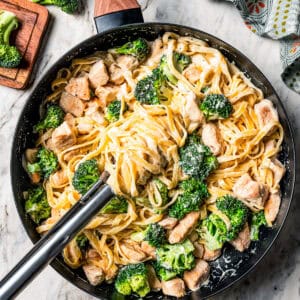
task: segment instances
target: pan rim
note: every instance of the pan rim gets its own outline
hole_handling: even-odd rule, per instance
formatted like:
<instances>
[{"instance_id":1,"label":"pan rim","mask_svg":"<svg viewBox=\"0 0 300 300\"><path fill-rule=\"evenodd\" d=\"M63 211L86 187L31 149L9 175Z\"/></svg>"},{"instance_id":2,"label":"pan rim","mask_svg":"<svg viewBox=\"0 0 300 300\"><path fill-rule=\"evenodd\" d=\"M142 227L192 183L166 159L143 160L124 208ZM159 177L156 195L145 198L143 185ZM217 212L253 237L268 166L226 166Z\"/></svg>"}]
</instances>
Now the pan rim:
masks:
<instances>
[{"instance_id":1,"label":"pan rim","mask_svg":"<svg viewBox=\"0 0 300 300\"><path fill-rule=\"evenodd\" d=\"M57 59L55 62L41 77L26 100L19 116L17 124L14 131L13 140L11 151L10 176L15 206L21 221L22 225L25 230L27 235L34 245L37 241L31 237L30 228L28 227L17 204L18 200L17 185L16 183L18 178L14 174L14 161L13 159L17 145L17 136L22 125L22 121L26 111L26 109L31 102L33 96L43 85L44 79L50 76L55 70L55 66L60 64L80 48L84 48L87 43L94 40L98 37L108 35L120 30L121 29L126 31L133 27L158 26L171 26L179 29L192 31L205 36L209 39L214 39L233 49L235 54L249 63L255 70L255 72L261 76L262 80L268 84L277 100L282 111L282 116L284 117L291 139L290 147L292 155L293 168L291 170L291 183L288 190L290 191L286 211L282 218L282 222L278 227L276 232L272 240L268 246L252 266L250 267L237 278L218 290L213 292L208 296L201 298L206 299L220 294L249 275L255 268L265 257L267 255L277 239L283 227L286 223L286 221L294 195L296 175L296 159L294 131L283 103L277 93L273 86L267 78L251 60L239 50L235 47L216 36L193 27L167 22L146 22L144 23L137 23L121 26L98 33L84 40L73 47ZM50 264L61 276L76 287L89 294L98 298L100 296L85 288L72 280L73 279L71 273L67 273L63 263L59 260L56 257ZM251 74L248 74L251 80Z\"/></svg>"}]
</instances>

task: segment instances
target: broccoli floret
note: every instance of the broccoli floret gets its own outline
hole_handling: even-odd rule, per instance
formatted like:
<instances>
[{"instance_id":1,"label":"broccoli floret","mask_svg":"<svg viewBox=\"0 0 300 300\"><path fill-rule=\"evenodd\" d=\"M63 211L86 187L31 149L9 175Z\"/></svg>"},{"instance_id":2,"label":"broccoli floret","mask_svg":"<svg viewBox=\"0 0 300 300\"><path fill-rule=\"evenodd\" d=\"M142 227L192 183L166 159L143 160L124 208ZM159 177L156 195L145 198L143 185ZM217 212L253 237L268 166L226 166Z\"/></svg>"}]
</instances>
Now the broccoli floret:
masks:
<instances>
[{"instance_id":1,"label":"broccoli floret","mask_svg":"<svg viewBox=\"0 0 300 300\"><path fill-rule=\"evenodd\" d=\"M115 122L119 119L121 111L121 105L122 107L121 101L117 100L115 100L109 104L106 111L105 118L110 122ZM126 107L124 107L124 111L122 113L128 108Z\"/></svg>"},{"instance_id":2,"label":"broccoli floret","mask_svg":"<svg viewBox=\"0 0 300 300\"><path fill-rule=\"evenodd\" d=\"M230 195L226 195L217 199L216 204L217 209L219 210L226 215L229 219L231 224L231 228L227 234L227 240L229 241L234 239L243 228L247 220L249 211L247 207L244 203Z\"/></svg>"},{"instance_id":3,"label":"broccoli floret","mask_svg":"<svg viewBox=\"0 0 300 300\"><path fill-rule=\"evenodd\" d=\"M128 209L128 203L124 197L119 196L115 196L102 208L101 213L106 214L107 214L126 213Z\"/></svg>"},{"instance_id":4,"label":"broccoli floret","mask_svg":"<svg viewBox=\"0 0 300 300\"><path fill-rule=\"evenodd\" d=\"M194 178L189 179L184 181L180 183L180 187L182 190L182 194L179 195L175 203L170 207L168 212L169 216L174 218L181 219L187 214L193 211L199 211L200 207L204 200L208 198L209 194L206 184L201 181Z\"/></svg>"},{"instance_id":5,"label":"broccoli floret","mask_svg":"<svg viewBox=\"0 0 300 300\"><path fill-rule=\"evenodd\" d=\"M100 173L98 168L97 161L94 159L90 160L88 160L81 163L79 165L76 171L72 180L73 187L80 193L83 195L97 182L100 176Z\"/></svg>"},{"instance_id":6,"label":"broccoli floret","mask_svg":"<svg viewBox=\"0 0 300 300\"><path fill-rule=\"evenodd\" d=\"M30 174L31 173L40 173L41 176L47 179L58 167L58 160L55 154L51 151L45 148L41 147L38 151L36 157L36 162L32 164L30 163L27 164L27 168Z\"/></svg>"},{"instance_id":7,"label":"broccoli floret","mask_svg":"<svg viewBox=\"0 0 300 300\"><path fill-rule=\"evenodd\" d=\"M256 241L260 240L259 239L260 226L267 226L267 223L265 217L264 211L259 211L261 212L254 213L252 214L251 225L251 229L250 234L251 240Z\"/></svg>"},{"instance_id":8,"label":"broccoli floret","mask_svg":"<svg viewBox=\"0 0 300 300\"><path fill-rule=\"evenodd\" d=\"M153 261L152 264L155 271L160 280L167 281L172 279L176 277L177 275L178 274L174 271L172 270L169 270L161 266L157 261Z\"/></svg>"},{"instance_id":9,"label":"broccoli floret","mask_svg":"<svg viewBox=\"0 0 300 300\"><path fill-rule=\"evenodd\" d=\"M52 128L56 128L63 122L65 114L61 107L57 105L49 105L46 112L44 119L34 126L34 130L35 132L39 132L44 130Z\"/></svg>"},{"instance_id":10,"label":"broccoli floret","mask_svg":"<svg viewBox=\"0 0 300 300\"><path fill-rule=\"evenodd\" d=\"M9 68L13 68L17 67L20 63L22 58L20 53L16 47L10 45L10 36L12 31L18 28L18 20L15 14L11 12L7 11L0 10L0 67Z\"/></svg>"},{"instance_id":11,"label":"broccoli floret","mask_svg":"<svg viewBox=\"0 0 300 300\"><path fill-rule=\"evenodd\" d=\"M220 217L215 214L212 213L205 219L201 222L199 228L196 230L198 231L200 236L205 242L205 244L209 249L215 251L213 250L221 249L224 243L227 239L227 229L226 225Z\"/></svg>"},{"instance_id":12,"label":"broccoli floret","mask_svg":"<svg viewBox=\"0 0 300 300\"><path fill-rule=\"evenodd\" d=\"M182 53L175 52L174 55L174 61L176 69L180 72L184 72L182 71L191 63L191 59L190 56L186 55Z\"/></svg>"},{"instance_id":13,"label":"broccoli floret","mask_svg":"<svg viewBox=\"0 0 300 300\"><path fill-rule=\"evenodd\" d=\"M78 12L80 5L80 0L32 0L32 2L38 3L42 5L54 5L59 7L65 12L69 14L74 14L72 13Z\"/></svg>"},{"instance_id":14,"label":"broccoli floret","mask_svg":"<svg viewBox=\"0 0 300 300\"><path fill-rule=\"evenodd\" d=\"M86 252L89 247L89 241L87 237L83 234L79 234L76 238L76 240L75 238L77 244L81 251Z\"/></svg>"},{"instance_id":15,"label":"broccoli floret","mask_svg":"<svg viewBox=\"0 0 300 300\"><path fill-rule=\"evenodd\" d=\"M232 104L230 102L224 95L220 94L210 94L205 97L200 106L201 111L204 113L205 117L209 120L224 119L228 118L231 114L233 110Z\"/></svg>"},{"instance_id":16,"label":"broccoli floret","mask_svg":"<svg viewBox=\"0 0 300 300\"><path fill-rule=\"evenodd\" d=\"M137 264L131 264L124 267L119 271L117 278L115 282L115 287L118 292L124 295L130 295L133 291L141 297L146 296L150 291L150 286L148 280L148 272L146 267L144 263Z\"/></svg>"},{"instance_id":17,"label":"broccoli floret","mask_svg":"<svg viewBox=\"0 0 300 300\"><path fill-rule=\"evenodd\" d=\"M118 54L125 54L134 56L140 61L141 61L145 60L149 53L149 48L148 44L146 40L142 38L139 38L131 42L128 42L120 47L114 49L114 52Z\"/></svg>"},{"instance_id":18,"label":"broccoli floret","mask_svg":"<svg viewBox=\"0 0 300 300\"><path fill-rule=\"evenodd\" d=\"M218 167L218 161L216 157L212 154L211 150L200 142L200 138L197 135L193 134L187 139L187 141L184 146L180 148L179 152L180 156L180 165L184 173L193 177L203 180L213 171Z\"/></svg>"},{"instance_id":19,"label":"broccoli floret","mask_svg":"<svg viewBox=\"0 0 300 300\"><path fill-rule=\"evenodd\" d=\"M47 199L46 194L43 188L41 186L28 190L25 205L25 211L30 215L32 219L35 223L40 224L40 222L50 217L51 213L51 208L48 203Z\"/></svg>"},{"instance_id":20,"label":"broccoli floret","mask_svg":"<svg viewBox=\"0 0 300 300\"><path fill-rule=\"evenodd\" d=\"M209 89L211 87L207 86L205 86L201 89L201 93L206 93Z\"/></svg>"},{"instance_id":21,"label":"broccoli floret","mask_svg":"<svg viewBox=\"0 0 300 300\"><path fill-rule=\"evenodd\" d=\"M177 275L182 274L185 270L189 270L193 268L195 264L195 259L193 253L194 249L193 245L188 239L182 243L175 244L169 245L171 244L164 244L163 246L156 249L157 263L162 267L177 274Z\"/></svg>"},{"instance_id":22,"label":"broccoli floret","mask_svg":"<svg viewBox=\"0 0 300 300\"><path fill-rule=\"evenodd\" d=\"M173 84L176 84L178 80L177 79L171 72L168 65L167 61L167 57L164 55L163 55L160 62L159 68L162 74L165 79L166 80Z\"/></svg>"}]
</instances>

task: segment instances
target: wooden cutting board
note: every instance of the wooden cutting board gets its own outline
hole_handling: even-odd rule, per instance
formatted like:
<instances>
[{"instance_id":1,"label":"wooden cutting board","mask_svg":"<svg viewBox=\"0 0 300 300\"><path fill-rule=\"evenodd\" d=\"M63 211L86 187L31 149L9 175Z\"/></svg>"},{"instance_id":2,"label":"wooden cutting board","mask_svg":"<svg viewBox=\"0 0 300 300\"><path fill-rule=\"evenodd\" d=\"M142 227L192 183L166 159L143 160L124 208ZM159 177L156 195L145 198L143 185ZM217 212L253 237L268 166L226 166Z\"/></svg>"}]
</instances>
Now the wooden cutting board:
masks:
<instances>
[{"instance_id":1,"label":"wooden cutting board","mask_svg":"<svg viewBox=\"0 0 300 300\"><path fill-rule=\"evenodd\" d=\"M33 3L29 0L0 0L0 10L6 10L15 13L19 21L19 27L16 31L12 33L11 42L13 44L17 47L22 54L22 61L19 67L14 69L0 68L0 85L2 85L18 89L24 89L29 82L36 59L41 45L42 39L47 27L49 19L49 14L47 9L40 5Z\"/></svg>"}]
</instances>

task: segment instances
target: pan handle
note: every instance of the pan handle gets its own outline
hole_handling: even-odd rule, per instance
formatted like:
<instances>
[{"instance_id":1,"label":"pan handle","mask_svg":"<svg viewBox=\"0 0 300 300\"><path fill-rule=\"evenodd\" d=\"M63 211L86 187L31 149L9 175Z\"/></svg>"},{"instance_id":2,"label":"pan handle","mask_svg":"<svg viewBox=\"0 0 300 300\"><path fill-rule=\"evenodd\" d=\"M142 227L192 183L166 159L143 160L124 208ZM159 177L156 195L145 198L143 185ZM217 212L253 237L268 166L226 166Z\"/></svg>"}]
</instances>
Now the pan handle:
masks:
<instances>
[{"instance_id":1,"label":"pan handle","mask_svg":"<svg viewBox=\"0 0 300 300\"><path fill-rule=\"evenodd\" d=\"M137 1L135 0L95 0L94 20L98 34L99 33L106 30L123 25L135 23L143 23L144 21L141 9Z\"/></svg>"}]
</instances>

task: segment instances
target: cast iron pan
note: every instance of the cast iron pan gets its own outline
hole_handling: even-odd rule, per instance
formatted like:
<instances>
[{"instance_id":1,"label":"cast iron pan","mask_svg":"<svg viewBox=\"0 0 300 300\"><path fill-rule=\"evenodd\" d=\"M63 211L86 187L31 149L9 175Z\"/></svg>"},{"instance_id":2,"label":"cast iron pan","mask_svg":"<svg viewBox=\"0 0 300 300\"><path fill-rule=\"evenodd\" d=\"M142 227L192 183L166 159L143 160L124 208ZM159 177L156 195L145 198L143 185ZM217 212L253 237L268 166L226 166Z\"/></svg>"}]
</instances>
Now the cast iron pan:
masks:
<instances>
[{"instance_id":1,"label":"cast iron pan","mask_svg":"<svg viewBox=\"0 0 300 300\"><path fill-rule=\"evenodd\" d=\"M95 17L96 26L99 34L86 40L65 54L43 77L29 98L20 117L15 133L11 161L11 172L14 197L17 209L23 224L32 242L36 243L40 238L35 229L36 225L32 221L25 213L22 192L30 187L30 181L22 166L21 158L26 148L33 147L36 137L32 132L33 125L39 120L39 107L41 103L51 91L50 89L51 83L55 78L58 70L69 65L74 58L87 56L97 50L105 50L122 44L138 37L142 37L148 40L153 40L167 31L171 31L181 35L187 35L207 41L211 46L218 49L231 61L235 61L236 65L262 90L266 98L270 99L276 105L285 134L280 159L286 167L287 171L281 183L282 202L279 214L273 228L263 230L261 242L252 243L250 248L244 253L240 253L227 244L224 248L222 256L210 265L212 270L208 283L199 290L186 296L186 299L201 299L212 296L227 288L243 277L254 268L271 247L285 221L293 194L295 178L295 149L292 130L284 108L274 89L266 78L250 60L233 47L213 36L193 28L171 24L157 23L143 23L141 11L135 0L96 0ZM90 286L81 270L72 269L64 263L63 259L60 255L51 264L62 276L84 291L102 299L111 299L114 292L113 285L103 284L97 287ZM151 293L146 299L156 299L166 297L159 293ZM119 27L124 24L132 24Z\"/></svg>"}]
</instances>

